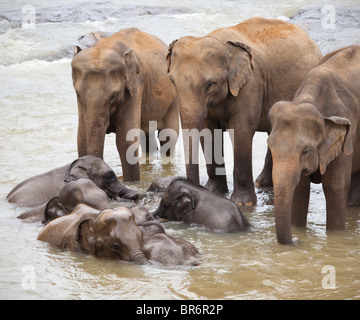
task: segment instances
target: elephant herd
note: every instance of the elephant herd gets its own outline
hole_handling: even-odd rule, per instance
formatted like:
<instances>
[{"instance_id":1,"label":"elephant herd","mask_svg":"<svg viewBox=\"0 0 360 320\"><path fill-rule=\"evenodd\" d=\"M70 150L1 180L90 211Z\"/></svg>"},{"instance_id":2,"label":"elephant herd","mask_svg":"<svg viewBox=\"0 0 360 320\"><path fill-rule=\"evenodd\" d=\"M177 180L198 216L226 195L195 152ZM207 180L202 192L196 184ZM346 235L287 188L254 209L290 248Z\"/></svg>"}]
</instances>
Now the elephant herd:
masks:
<instances>
[{"instance_id":1,"label":"elephant herd","mask_svg":"<svg viewBox=\"0 0 360 320\"><path fill-rule=\"evenodd\" d=\"M97 257L114 258L145 264L154 262L167 265L196 265L200 263L197 249L188 241L168 236L157 218L181 221L188 224L202 225L212 232L236 232L246 230L250 225L239 209L243 205L249 206L257 204L252 169L252 140L256 131L268 132L268 149L263 170L256 180L256 186L273 186L277 242L292 245L291 225L306 227L311 182L322 183L326 200L327 230L345 229L346 206L360 206L360 133L358 129L360 113L360 46L352 45L323 55L316 44L302 28L290 23L256 17L234 26L216 30L203 37L186 36L173 41L168 47L155 36L134 28L124 29L109 37L99 37L92 47L82 50L78 46L71 64L73 83L77 98L79 120L77 142L79 159L68 165L27 180L15 187L8 195L9 202L34 208L19 217L33 221L43 221L46 225L37 238L60 247L87 252ZM176 141L180 130L179 117L182 130L211 133L211 140L191 138L191 143L184 143L186 180L175 179L167 188L156 211L152 215L144 207L134 206L113 208L108 198L135 200L139 194L121 184L114 173L102 159L106 133L114 132L123 171L123 182L140 180L140 161L133 161L129 151L138 159L141 132L145 133L146 150L150 149L155 133L149 122L156 121L160 146ZM233 189L230 200L222 195L228 191L224 162L218 161L216 132L231 130L234 154ZM205 187L199 186L199 140L204 151L210 147L211 153L206 158L208 180ZM137 133L137 138L130 140L129 131Z\"/></svg>"}]
</instances>

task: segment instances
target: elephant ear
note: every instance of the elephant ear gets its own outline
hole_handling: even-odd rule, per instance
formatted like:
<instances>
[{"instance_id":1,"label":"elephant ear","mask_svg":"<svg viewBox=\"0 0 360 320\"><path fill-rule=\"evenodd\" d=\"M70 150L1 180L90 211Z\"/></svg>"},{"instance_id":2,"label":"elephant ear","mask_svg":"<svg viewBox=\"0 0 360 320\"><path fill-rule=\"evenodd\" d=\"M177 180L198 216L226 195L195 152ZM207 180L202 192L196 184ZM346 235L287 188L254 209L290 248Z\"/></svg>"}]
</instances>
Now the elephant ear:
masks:
<instances>
[{"instance_id":1,"label":"elephant ear","mask_svg":"<svg viewBox=\"0 0 360 320\"><path fill-rule=\"evenodd\" d=\"M126 80L127 84L127 88L129 92L132 97L136 94L135 93L138 83L138 79L141 72L140 66L138 61L133 51L133 49L130 49L125 52L124 57L127 69L127 76Z\"/></svg>"},{"instance_id":2,"label":"elephant ear","mask_svg":"<svg viewBox=\"0 0 360 320\"><path fill-rule=\"evenodd\" d=\"M79 164L80 158L73 161L67 170L65 174L64 181L67 182L73 181L77 180L81 178L90 178L90 170Z\"/></svg>"},{"instance_id":3,"label":"elephant ear","mask_svg":"<svg viewBox=\"0 0 360 320\"><path fill-rule=\"evenodd\" d=\"M167 66L167 71L169 74L170 70L171 62L172 51L175 44L178 40L177 38L176 40L172 41L169 46L166 58Z\"/></svg>"},{"instance_id":4,"label":"elephant ear","mask_svg":"<svg viewBox=\"0 0 360 320\"><path fill-rule=\"evenodd\" d=\"M83 50L78 46L74 46L73 50L74 54L74 56L75 56Z\"/></svg>"},{"instance_id":5,"label":"elephant ear","mask_svg":"<svg viewBox=\"0 0 360 320\"><path fill-rule=\"evenodd\" d=\"M88 253L94 255L95 251L95 247L93 241L92 242L93 236L93 230L92 228L94 221L91 217L82 221L79 224L77 228L76 235L76 240L80 245L80 247Z\"/></svg>"},{"instance_id":6,"label":"elephant ear","mask_svg":"<svg viewBox=\"0 0 360 320\"><path fill-rule=\"evenodd\" d=\"M353 151L353 147L351 135L350 130L350 121L345 118L334 116L333 117L325 118L324 117L326 134L324 140L321 144L319 150L319 160L320 172L323 176L325 174L327 166L331 162L343 152L347 155L350 155Z\"/></svg>"},{"instance_id":7,"label":"elephant ear","mask_svg":"<svg viewBox=\"0 0 360 320\"><path fill-rule=\"evenodd\" d=\"M230 91L233 96L237 96L240 90L246 82L250 79L252 72L254 68L254 61L250 47L243 43L238 41L228 41L226 44L230 51L229 72L228 80L229 86Z\"/></svg>"},{"instance_id":8,"label":"elephant ear","mask_svg":"<svg viewBox=\"0 0 360 320\"><path fill-rule=\"evenodd\" d=\"M195 208L195 201L193 193L188 188L182 187L180 189L180 195L176 198L175 203L175 208L176 218L181 221L182 216L186 214L189 211Z\"/></svg>"},{"instance_id":9,"label":"elephant ear","mask_svg":"<svg viewBox=\"0 0 360 320\"><path fill-rule=\"evenodd\" d=\"M46 204L46 206L44 212L44 217L43 215L42 223L46 225L48 223L53 220L57 218L65 215L69 213L68 212L61 203L60 201L61 197L57 196L53 198Z\"/></svg>"}]
</instances>

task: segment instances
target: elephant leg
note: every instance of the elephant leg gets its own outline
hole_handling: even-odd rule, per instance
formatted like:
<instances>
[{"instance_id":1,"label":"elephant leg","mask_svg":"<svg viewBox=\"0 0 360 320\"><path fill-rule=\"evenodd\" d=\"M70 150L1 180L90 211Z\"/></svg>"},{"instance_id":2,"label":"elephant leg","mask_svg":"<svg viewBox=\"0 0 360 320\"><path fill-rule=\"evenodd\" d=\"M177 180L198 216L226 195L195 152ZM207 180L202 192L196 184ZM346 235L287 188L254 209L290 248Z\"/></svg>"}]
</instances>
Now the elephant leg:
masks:
<instances>
[{"instance_id":1,"label":"elephant leg","mask_svg":"<svg viewBox=\"0 0 360 320\"><path fill-rule=\"evenodd\" d=\"M245 117L234 117L229 124L230 129L234 127L234 139L233 143L234 155L234 190L230 199L238 205L243 205L250 206L256 204L257 198L255 193L252 169L252 146L253 136L255 132L255 129L249 127L249 125L245 124L243 118Z\"/></svg>"},{"instance_id":2,"label":"elephant leg","mask_svg":"<svg viewBox=\"0 0 360 320\"><path fill-rule=\"evenodd\" d=\"M298 227L304 227L306 226L308 210L309 201L310 193L310 176L302 176L298 184L295 189L293 198L292 209L292 224Z\"/></svg>"},{"instance_id":3,"label":"elephant leg","mask_svg":"<svg viewBox=\"0 0 360 320\"><path fill-rule=\"evenodd\" d=\"M130 182L140 180L139 151L140 142L146 143L146 137L144 131L140 130L141 104L135 102L130 104L127 108L123 108L125 111L121 115L117 115L116 132L116 144L121 161L123 174L123 181ZM126 121L123 119L129 119Z\"/></svg>"},{"instance_id":4,"label":"elephant leg","mask_svg":"<svg viewBox=\"0 0 360 320\"><path fill-rule=\"evenodd\" d=\"M78 124L77 140L78 156L81 157L87 155L86 136L86 128L84 122L83 112L79 109Z\"/></svg>"},{"instance_id":5,"label":"elephant leg","mask_svg":"<svg viewBox=\"0 0 360 320\"><path fill-rule=\"evenodd\" d=\"M122 166L123 176L123 181L130 182L140 180L140 173L139 160L135 161L138 156L138 141L130 142L126 141L126 134L125 136L121 133L116 133L116 142L117 148L119 153ZM135 151L128 153L129 150Z\"/></svg>"},{"instance_id":6,"label":"elephant leg","mask_svg":"<svg viewBox=\"0 0 360 320\"><path fill-rule=\"evenodd\" d=\"M208 159L206 159L207 172L209 178L205 186L208 189L216 193L223 194L227 193L230 190L228 190L226 174L224 157L223 136L223 132L218 121L207 118L207 125L210 130L211 135L208 136L211 137L211 142L206 140L206 136L201 140L201 144L205 155L209 152Z\"/></svg>"},{"instance_id":7,"label":"elephant leg","mask_svg":"<svg viewBox=\"0 0 360 320\"><path fill-rule=\"evenodd\" d=\"M159 141L163 151L162 154L166 153L167 158L175 153L175 148L176 144L179 134L180 119L179 118L179 105L177 97L175 97L170 106L168 110L162 120L162 125L161 132L159 129Z\"/></svg>"},{"instance_id":8,"label":"elephant leg","mask_svg":"<svg viewBox=\"0 0 360 320\"><path fill-rule=\"evenodd\" d=\"M350 186L347 199L347 206L360 206L360 171L359 171L357 172L356 172L351 175L351 179Z\"/></svg>"},{"instance_id":9,"label":"elephant leg","mask_svg":"<svg viewBox=\"0 0 360 320\"><path fill-rule=\"evenodd\" d=\"M272 168L273 164L271 152L268 146L267 150L264 166L262 170L255 183L257 187L269 187L273 186L272 177Z\"/></svg>"},{"instance_id":10,"label":"elephant leg","mask_svg":"<svg viewBox=\"0 0 360 320\"><path fill-rule=\"evenodd\" d=\"M322 180L324 193L325 194L326 202L327 217L326 226L328 230L341 230L345 228L347 196L350 184L351 174L351 156L346 156L343 154L334 160L327 168Z\"/></svg>"}]
</instances>

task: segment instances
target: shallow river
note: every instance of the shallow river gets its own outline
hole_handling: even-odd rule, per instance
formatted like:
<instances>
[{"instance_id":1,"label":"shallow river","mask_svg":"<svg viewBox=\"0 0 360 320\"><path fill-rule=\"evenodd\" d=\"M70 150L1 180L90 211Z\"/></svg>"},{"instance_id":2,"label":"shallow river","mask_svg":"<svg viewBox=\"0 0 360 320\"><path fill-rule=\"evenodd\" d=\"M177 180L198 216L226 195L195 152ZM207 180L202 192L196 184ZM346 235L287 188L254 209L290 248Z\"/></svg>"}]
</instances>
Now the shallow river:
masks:
<instances>
[{"instance_id":1,"label":"shallow river","mask_svg":"<svg viewBox=\"0 0 360 320\"><path fill-rule=\"evenodd\" d=\"M47 244L36 240L42 225L24 223L15 218L25 210L6 203L5 197L14 186L25 179L71 162L77 157L76 139L77 123L76 97L72 85L70 65L73 45L80 44L78 38L92 31L114 32L122 28L134 26L157 35L166 43L185 35L204 35L214 29L232 25L256 15L270 18L287 17L295 13L299 8L309 4L320 7L328 3L324 1L227 1L201 0L180 2L171 0L133 1L129 6L126 1L101 1L96 3L78 1L45 1L4 1L0 5L0 109L2 122L0 131L0 299L360 299L360 208L348 209L346 230L334 233L325 232L325 202L321 187L316 185L312 187L308 227L304 229L293 229L293 236L301 240L297 246L281 246L276 243L272 191L257 190L258 205L243 210L252 226L247 232L235 234L212 234L201 228L190 228L176 222L163 222L165 229L171 235L184 238L193 243L201 253L202 266L196 267L151 267L97 259L88 255L56 250ZM178 142L176 154L169 165L162 165L159 159L141 166L141 181L130 185L146 195L139 201L151 211L157 207L160 195L146 191L153 180L159 176L184 175L182 144ZM266 150L266 134L256 133L254 140L253 162L255 179L261 171ZM112 134L106 138L104 159L121 179L122 171ZM232 190L232 151L226 138L226 161L229 185ZM201 182L206 183L205 165L201 164ZM353 42L360 44L359 32ZM345 3L353 6L357 1ZM331 44L337 47L335 38Z\"/></svg>"}]
</instances>

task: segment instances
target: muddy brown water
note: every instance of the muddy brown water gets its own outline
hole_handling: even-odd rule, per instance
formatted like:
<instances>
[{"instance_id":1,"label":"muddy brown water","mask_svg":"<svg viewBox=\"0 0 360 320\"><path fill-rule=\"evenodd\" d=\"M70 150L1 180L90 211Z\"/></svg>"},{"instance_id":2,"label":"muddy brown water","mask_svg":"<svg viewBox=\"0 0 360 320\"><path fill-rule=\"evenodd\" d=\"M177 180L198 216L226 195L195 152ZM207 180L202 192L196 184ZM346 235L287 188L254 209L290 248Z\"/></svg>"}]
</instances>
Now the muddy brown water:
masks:
<instances>
[{"instance_id":1,"label":"muddy brown water","mask_svg":"<svg viewBox=\"0 0 360 320\"><path fill-rule=\"evenodd\" d=\"M35 30L19 28L20 18L12 26L11 17L16 16L15 8L8 14L9 20L0 25L2 62L0 66L0 106L1 110L0 147L0 299L360 299L360 208L348 209L345 231L327 232L325 226L325 202L321 186L312 185L307 229L293 229L293 236L300 240L296 246L281 246L276 242L272 190L257 189L258 205L242 209L252 226L247 232L232 234L213 234L199 227L189 227L177 222L161 221L168 234L187 239L200 250L202 265L198 267L139 266L119 261L101 260L88 255L58 250L36 239L42 225L24 223L16 218L25 209L6 203L6 194L17 184L25 179L71 162L77 157L76 140L77 121L76 98L72 87L70 57L57 58L53 51L65 47L78 36L94 30L112 31L128 26L137 26L159 35L168 42L184 34L202 34L223 24L228 25L256 14L269 16L286 15L298 9L291 0L280 7L276 2L260 6L241 6L241 1L234 10L235 2L222 2L215 13L210 1L183 2L185 7L158 15L151 14L97 21L84 17L84 21L51 23L38 21ZM182 147L180 142L170 164L164 165L156 157L153 164L141 164L141 182L127 184L145 194L139 202L151 211L157 207L161 194L146 191L153 180L161 176L185 175ZM261 172L266 150L266 133L257 133L254 139L253 156L254 178ZM121 180L122 171L115 145L113 134L106 137L104 158ZM232 189L232 155L229 139L226 138L226 163L230 192ZM205 164L201 162L201 182L206 183ZM33 4L44 17L46 10L36 5L40 0ZM55 33L63 35L55 41L48 36ZM56 1L56 10L63 13L63 7ZM229 8L243 14L236 18ZM103 11L111 7L110 2L101 7ZM132 204L113 202L114 206ZM168 1L168 5L177 6L176 2ZM162 23L169 25L165 31Z\"/></svg>"}]
</instances>

